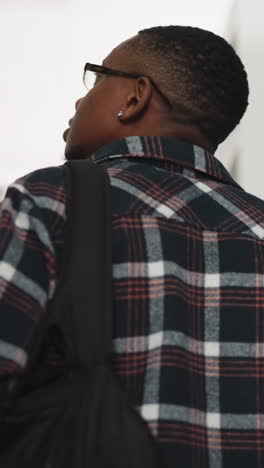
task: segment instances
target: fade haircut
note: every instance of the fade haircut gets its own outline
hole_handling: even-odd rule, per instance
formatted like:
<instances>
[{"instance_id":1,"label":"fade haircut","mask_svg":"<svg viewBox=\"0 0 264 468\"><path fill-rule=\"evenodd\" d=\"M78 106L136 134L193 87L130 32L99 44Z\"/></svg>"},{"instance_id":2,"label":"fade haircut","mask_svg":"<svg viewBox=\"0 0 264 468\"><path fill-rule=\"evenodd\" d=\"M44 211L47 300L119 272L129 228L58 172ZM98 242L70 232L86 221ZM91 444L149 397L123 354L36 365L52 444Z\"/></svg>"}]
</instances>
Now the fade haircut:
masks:
<instances>
[{"instance_id":1,"label":"fade haircut","mask_svg":"<svg viewBox=\"0 0 264 468\"><path fill-rule=\"evenodd\" d=\"M240 121L247 107L249 91L247 77L243 64L231 45L227 41L211 32L197 28L186 26L159 26L142 30L126 44L130 59L130 67L134 67L133 71L148 75L155 81L160 89L169 99L172 105L175 120L198 127L203 134L215 145L221 143L236 126Z\"/></svg>"}]
</instances>

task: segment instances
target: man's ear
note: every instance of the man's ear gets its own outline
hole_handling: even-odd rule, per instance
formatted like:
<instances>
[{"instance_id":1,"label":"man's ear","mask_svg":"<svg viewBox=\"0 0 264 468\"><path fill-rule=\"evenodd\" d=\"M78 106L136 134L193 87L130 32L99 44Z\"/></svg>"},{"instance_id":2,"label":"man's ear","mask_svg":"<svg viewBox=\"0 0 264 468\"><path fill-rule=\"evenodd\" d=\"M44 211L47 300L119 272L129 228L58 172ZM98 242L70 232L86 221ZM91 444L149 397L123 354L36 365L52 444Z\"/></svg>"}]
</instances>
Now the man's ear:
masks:
<instances>
[{"instance_id":1,"label":"man's ear","mask_svg":"<svg viewBox=\"0 0 264 468\"><path fill-rule=\"evenodd\" d=\"M150 79L146 77L142 76L134 80L134 85L133 89L129 92L125 106L122 109L122 114L120 117L120 121L125 123L126 122L137 119L141 115L142 115L149 105L152 97L152 85Z\"/></svg>"}]
</instances>

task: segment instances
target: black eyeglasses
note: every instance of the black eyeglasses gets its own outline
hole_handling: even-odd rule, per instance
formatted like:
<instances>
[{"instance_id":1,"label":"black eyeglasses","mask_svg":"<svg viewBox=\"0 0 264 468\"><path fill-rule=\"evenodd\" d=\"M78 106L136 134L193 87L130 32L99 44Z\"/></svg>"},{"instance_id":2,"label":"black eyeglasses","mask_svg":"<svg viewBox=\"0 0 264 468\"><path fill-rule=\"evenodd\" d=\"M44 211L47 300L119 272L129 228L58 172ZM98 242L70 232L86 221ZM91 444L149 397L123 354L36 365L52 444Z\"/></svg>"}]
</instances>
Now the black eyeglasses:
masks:
<instances>
[{"instance_id":1,"label":"black eyeglasses","mask_svg":"<svg viewBox=\"0 0 264 468\"><path fill-rule=\"evenodd\" d=\"M159 88L153 80L149 76L136 73L129 73L112 69L107 67L102 66L89 63L86 63L84 69L83 80L85 87L90 91L96 83L100 77L100 75L104 75L117 76L128 78L139 78L143 76L149 79L152 84L163 98L166 102L169 107L172 108L172 105L169 99L161 92ZM93 73L87 73L91 71Z\"/></svg>"}]
</instances>

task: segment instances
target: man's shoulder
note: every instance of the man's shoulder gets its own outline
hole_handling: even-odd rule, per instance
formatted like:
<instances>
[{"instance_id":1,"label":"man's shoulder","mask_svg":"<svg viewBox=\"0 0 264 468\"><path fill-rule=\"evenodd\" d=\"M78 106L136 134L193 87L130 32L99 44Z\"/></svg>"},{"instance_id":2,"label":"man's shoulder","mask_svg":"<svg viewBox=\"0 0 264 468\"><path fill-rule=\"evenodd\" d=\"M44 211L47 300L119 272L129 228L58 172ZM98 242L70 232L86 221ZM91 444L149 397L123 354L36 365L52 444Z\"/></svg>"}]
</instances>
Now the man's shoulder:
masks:
<instances>
[{"instance_id":1,"label":"man's shoulder","mask_svg":"<svg viewBox=\"0 0 264 468\"><path fill-rule=\"evenodd\" d=\"M54 166L41 168L33 171L25 175L18 179L15 183L20 183L27 186L30 185L47 184L53 186L60 186L64 184L64 166L62 165L60 166Z\"/></svg>"},{"instance_id":2,"label":"man's shoulder","mask_svg":"<svg viewBox=\"0 0 264 468\"><path fill-rule=\"evenodd\" d=\"M262 241L264 240L264 201L250 193L245 191L241 187L229 184L225 184L207 179L195 183L195 187L204 193L198 194L196 200L195 195L188 205L197 210L200 218L205 226L210 229L242 235L248 235Z\"/></svg>"},{"instance_id":3,"label":"man's shoulder","mask_svg":"<svg viewBox=\"0 0 264 468\"><path fill-rule=\"evenodd\" d=\"M66 195L64 185L64 166L55 166L53 167L48 167L36 170L25 175L19 178L8 187L5 197L1 205L1 210L5 210L18 213L22 211L22 212L30 214L34 208L34 216L39 216L50 217L51 212L56 213L60 216L64 217L65 213Z\"/></svg>"},{"instance_id":4,"label":"man's shoulder","mask_svg":"<svg viewBox=\"0 0 264 468\"><path fill-rule=\"evenodd\" d=\"M257 206L263 209L263 217L264 215L264 200L251 193L246 191L242 191L241 196L247 203L253 206Z\"/></svg>"},{"instance_id":5,"label":"man's shoulder","mask_svg":"<svg viewBox=\"0 0 264 468\"><path fill-rule=\"evenodd\" d=\"M25 196L40 197L44 196L53 198L58 199L58 196L64 198L64 166L53 166L39 169L26 174L19 178L12 184L9 187L9 193L17 190L20 194L24 194ZM60 196L57 194L60 193Z\"/></svg>"},{"instance_id":6,"label":"man's shoulder","mask_svg":"<svg viewBox=\"0 0 264 468\"><path fill-rule=\"evenodd\" d=\"M264 201L260 198L249 192L248 192L240 187L239 188L230 186L223 186L219 193L223 194L230 204L232 203L241 209L241 211L244 211L249 214L254 214L254 210L256 209L258 214L258 219L264 220Z\"/></svg>"}]
</instances>

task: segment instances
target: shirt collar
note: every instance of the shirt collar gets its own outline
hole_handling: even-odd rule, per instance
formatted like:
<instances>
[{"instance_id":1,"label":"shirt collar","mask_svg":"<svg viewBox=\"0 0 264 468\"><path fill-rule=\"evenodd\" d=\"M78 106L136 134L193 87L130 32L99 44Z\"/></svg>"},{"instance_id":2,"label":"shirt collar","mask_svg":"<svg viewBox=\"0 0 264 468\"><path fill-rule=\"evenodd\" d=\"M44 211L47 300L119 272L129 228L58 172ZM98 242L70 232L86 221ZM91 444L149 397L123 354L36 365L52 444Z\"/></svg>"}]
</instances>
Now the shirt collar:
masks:
<instances>
[{"instance_id":1,"label":"shirt collar","mask_svg":"<svg viewBox=\"0 0 264 468\"><path fill-rule=\"evenodd\" d=\"M241 188L234 180L222 164L213 154L198 146L171 137L149 136L137 137L139 136L132 136L114 142L101 148L90 158L97 162L109 159L126 158L144 158L167 161L180 165L190 170L194 170L199 171L218 180L235 186Z\"/></svg>"}]
</instances>

